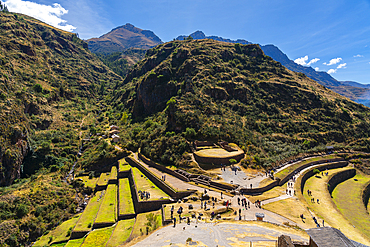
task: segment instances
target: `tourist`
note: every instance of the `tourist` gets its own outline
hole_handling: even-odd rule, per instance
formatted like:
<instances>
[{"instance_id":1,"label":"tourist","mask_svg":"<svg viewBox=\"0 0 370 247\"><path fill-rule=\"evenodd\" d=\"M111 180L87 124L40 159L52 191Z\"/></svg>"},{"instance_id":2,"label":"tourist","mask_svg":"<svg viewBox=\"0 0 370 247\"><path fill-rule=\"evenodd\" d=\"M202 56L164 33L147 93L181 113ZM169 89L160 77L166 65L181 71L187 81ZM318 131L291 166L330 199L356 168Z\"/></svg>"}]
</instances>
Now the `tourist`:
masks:
<instances>
[{"instance_id":1,"label":"tourist","mask_svg":"<svg viewBox=\"0 0 370 247\"><path fill-rule=\"evenodd\" d=\"M319 199L317 199L317 203L319 204Z\"/></svg>"},{"instance_id":2,"label":"tourist","mask_svg":"<svg viewBox=\"0 0 370 247\"><path fill-rule=\"evenodd\" d=\"M172 226L175 227L176 225L176 217L174 217L173 220L174 225Z\"/></svg>"},{"instance_id":3,"label":"tourist","mask_svg":"<svg viewBox=\"0 0 370 247\"><path fill-rule=\"evenodd\" d=\"M190 219L191 218L187 217L187 224L190 225Z\"/></svg>"},{"instance_id":4,"label":"tourist","mask_svg":"<svg viewBox=\"0 0 370 247\"><path fill-rule=\"evenodd\" d=\"M223 199L222 194L223 196L223 192L221 190L221 199Z\"/></svg>"},{"instance_id":5,"label":"tourist","mask_svg":"<svg viewBox=\"0 0 370 247\"><path fill-rule=\"evenodd\" d=\"M174 206L172 204L171 211L171 220L173 218Z\"/></svg>"},{"instance_id":6,"label":"tourist","mask_svg":"<svg viewBox=\"0 0 370 247\"><path fill-rule=\"evenodd\" d=\"M240 198L239 197L237 198L238 204L239 206L240 204Z\"/></svg>"}]
</instances>

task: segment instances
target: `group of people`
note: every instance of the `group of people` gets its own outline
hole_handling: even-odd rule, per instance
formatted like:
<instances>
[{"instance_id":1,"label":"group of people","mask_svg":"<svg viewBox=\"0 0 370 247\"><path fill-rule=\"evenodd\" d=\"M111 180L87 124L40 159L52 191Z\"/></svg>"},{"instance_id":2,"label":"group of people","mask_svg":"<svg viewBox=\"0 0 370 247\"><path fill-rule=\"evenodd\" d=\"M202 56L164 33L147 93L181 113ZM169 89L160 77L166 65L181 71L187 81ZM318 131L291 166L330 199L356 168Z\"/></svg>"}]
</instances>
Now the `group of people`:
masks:
<instances>
[{"instance_id":1,"label":"group of people","mask_svg":"<svg viewBox=\"0 0 370 247\"><path fill-rule=\"evenodd\" d=\"M241 202L241 205L245 207L246 209L250 208L250 201L247 201L246 198L244 198L240 199L239 196L237 200L238 200L238 204L239 206Z\"/></svg>"},{"instance_id":2,"label":"group of people","mask_svg":"<svg viewBox=\"0 0 370 247\"><path fill-rule=\"evenodd\" d=\"M164 175L160 178L164 181L166 180L166 175Z\"/></svg>"},{"instance_id":3,"label":"group of people","mask_svg":"<svg viewBox=\"0 0 370 247\"><path fill-rule=\"evenodd\" d=\"M144 191L140 191L138 192L141 199L142 201L143 199L146 200L150 199L150 192Z\"/></svg>"},{"instance_id":4,"label":"group of people","mask_svg":"<svg viewBox=\"0 0 370 247\"><path fill-rule=\"evenodd\" d=\"M312 196L312 191L308 190L307 189L307 194L310 196ZM313 198L311 198L311 202L314 203L315 203L315 199ZM319 200L317 197L317 200L316 200L319 205Z\"/></svg>"}]
</instances>

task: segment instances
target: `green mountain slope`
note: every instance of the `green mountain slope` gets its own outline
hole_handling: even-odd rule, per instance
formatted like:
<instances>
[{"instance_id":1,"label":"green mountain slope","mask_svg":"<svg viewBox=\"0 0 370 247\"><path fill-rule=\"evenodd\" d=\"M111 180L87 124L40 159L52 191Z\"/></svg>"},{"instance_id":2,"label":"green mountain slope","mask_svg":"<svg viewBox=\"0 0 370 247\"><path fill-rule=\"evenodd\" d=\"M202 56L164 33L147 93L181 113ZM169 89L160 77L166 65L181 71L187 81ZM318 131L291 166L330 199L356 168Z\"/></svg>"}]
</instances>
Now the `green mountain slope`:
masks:
<instances>
[{"instance_id":1,"label":"green mountain slope","mask_svg":"<svg viewBox=\"0 0 370 247\"><path fill-rule=\"evenodd\" d=\"M79 144L81 121L96 108L96 98L103 97L121 78L114 73L89 51L85 42L77 38L75 34L59 30L37 20L24 15L1 12L0 17L0 149L0 185L8 185L23 174L30 175L39 168L54 165L60 168L68 169L74 161Z\"/></svg>"},{"instance_id":2,"label":"green mountain slope","mask_svg":"<svg viewBox=\"0 0 370 247\"><path fill-rule=\"evenodd\" d=\"M210 40L188 40L169 42L148 50L145 59L135 65L122 84L116 88L112 102L118 110L128 109L132 116L131 132L126 136L128 147L141 149L148 157L166 164L180 163L184 160L183 153L190 150L188 144L192 139L213 140L222 140L238 143L250 157L254 157L253 162L257 164L270 165L289 156L328 144L347 145L355 145L360 140L368 144L369 109L333 92L302 74L290 71L277 62L265 55L258 45L243 45L226 43Z\"/></svg>"}]
</instances>

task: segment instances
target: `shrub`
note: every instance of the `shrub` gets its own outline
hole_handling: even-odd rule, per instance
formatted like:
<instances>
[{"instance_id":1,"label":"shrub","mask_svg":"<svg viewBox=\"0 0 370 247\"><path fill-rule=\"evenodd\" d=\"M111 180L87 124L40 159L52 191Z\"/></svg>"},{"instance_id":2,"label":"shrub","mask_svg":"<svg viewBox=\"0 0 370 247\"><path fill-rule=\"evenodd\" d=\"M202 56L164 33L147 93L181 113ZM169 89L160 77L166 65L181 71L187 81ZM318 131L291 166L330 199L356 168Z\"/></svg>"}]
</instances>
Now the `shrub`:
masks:
<instances>
[{"instance_id":1,"label":"shrub","mask_svg":"<svg viewBox=\"0 0 370 247\"><path fill-rule=\"evenodd\" d=\"M313 171L314 175L321 173L320 172L318 169L314 169Z\"/></svg>"},{"instance_id":2,"label":"shrub","mask_svg":"<svg viewBox=\"0 0 370 247\"><path fill-rule=\"evenodd\" d=\"M29 210L27 205L23 204L18 204L15 209L16 213L16 215L18 218L22 218L24 216L28 214Z\"/></svg>"},{"instance_id":3,"label":"shrub","mask_svg":"<svg viewBox=\"0 0 370 247\"><path fill-rule=\"evenodd\" d=\"M37 83L37 84L34 85L33 88L36 92L40 92L39 93L43 91L43 89L41 85Z\"/></svg>"}]
</instances>

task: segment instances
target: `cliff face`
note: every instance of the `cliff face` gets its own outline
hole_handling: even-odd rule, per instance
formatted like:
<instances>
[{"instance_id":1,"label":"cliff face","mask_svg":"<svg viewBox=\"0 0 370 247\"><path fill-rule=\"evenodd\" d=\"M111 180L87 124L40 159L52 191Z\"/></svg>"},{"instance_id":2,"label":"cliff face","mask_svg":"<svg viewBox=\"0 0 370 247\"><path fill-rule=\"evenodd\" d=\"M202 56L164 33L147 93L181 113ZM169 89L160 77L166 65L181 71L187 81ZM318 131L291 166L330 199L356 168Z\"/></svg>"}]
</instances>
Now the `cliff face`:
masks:
<instances>
[{"instance_id":1,"label":"cliff face","mask_svg":"<svg viewBox=\"0 0 370 247\"><path fill-rule=\"evenodd\" d=\"M21 176L24 170L30 171L44 166L55 165L62 148L61 140L54 137L55 133L67 132L76 126L71 121L80 119L78 112L84 110L89 100L93 100L102 93L98 90L103 87L106 91L121 78L115 74L90 52L87 48L87 43L77 38L75 34L59 30L37 20L24 15L1 12L0 17L0 153L0 186L8 185ZM31 165L29 159L25 159L29 154L42 153L43 159L39 159ZM67 158L74 151L66 149L64 158L67 163L74 157ZM69 145L78 145L74 142ZM38 139L43 135L43 140Z\"/></svg>"}]
</instances>

